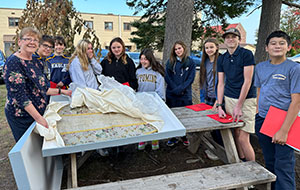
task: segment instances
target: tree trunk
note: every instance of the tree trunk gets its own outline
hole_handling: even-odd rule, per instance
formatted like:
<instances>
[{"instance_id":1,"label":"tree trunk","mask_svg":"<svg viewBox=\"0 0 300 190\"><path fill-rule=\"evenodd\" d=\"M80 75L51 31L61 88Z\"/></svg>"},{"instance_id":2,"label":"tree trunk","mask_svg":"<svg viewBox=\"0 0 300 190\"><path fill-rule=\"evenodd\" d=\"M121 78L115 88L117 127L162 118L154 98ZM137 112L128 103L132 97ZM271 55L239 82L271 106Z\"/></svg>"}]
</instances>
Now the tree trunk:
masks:
<instances>
[{"instance_id":1,"label":"tree trunk","mask_svg":"<svg viewBox=\"0 0 300 190\"><path fill-rule=\"evenodd\" d=\"M171 49L175 42L179 40L184 42L187 46L188 48L188 52L190 52L191 42L192 28L193 12L194 4L194 0L168 0L168 2L166 12L165 35L164 39L163 62L164 63L167 61L170 55Z\"/></svg>"},{"instance_id":2,"label":"tree trunk","mask_svg":"<svg viewBox=\"0 0 300 190\"><path fill-rule=\"evenodd\" d=\"M268 56L265 50L265 42L268 35L272 32L280 29L280 16L281 10L282 0L262 0L262 8L260 22L258 34L258 42L256 48L255 56L255 60L256 64L260 62L264 61L268 59Z\"/></svg>"}]
</instances>

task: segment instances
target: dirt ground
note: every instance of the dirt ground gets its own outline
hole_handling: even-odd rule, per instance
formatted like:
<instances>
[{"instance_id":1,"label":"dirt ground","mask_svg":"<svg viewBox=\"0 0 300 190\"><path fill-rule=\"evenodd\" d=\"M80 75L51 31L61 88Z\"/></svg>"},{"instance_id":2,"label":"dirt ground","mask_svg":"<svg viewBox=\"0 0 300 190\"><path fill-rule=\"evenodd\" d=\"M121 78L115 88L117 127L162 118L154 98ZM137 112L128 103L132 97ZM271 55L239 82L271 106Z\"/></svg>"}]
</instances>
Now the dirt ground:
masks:
<instances>
[{"instance_id":1,"label":"dirt ground","mask_svg":"<svg viewBox=\"0 0 300 190\"><path fill-rule=\"evenodd\" d=\"M166 146L166 140L160 141L160 149L155 151L151 150L151 145L147 144L145 151L139 151L136 144L132 145L124 146L124 152L117 155L111 155L107 157L103 157L95 152L92 155L78 171L78 186L84 186L117 181L121 180L138 178L150 176L170 173L215 166L224 164L220 161L213 161L208 159L204 152L204 146L201 146L196 154L190 153L186 146L184 146L181 142L174 147L170 147ZM66 171L64 173L62 188L66 188ZM262 164L261 153L261 149L256 149L260 156L258 162ZM64 161L68 162L67 157Z\"/></svg>"},{"instance_id":2,"label":"dirt ground","mask_svg":"<svg viewBox=\"0 0 300 190\"><path fill-rule=\"evenodd\" d=\"M114 153L107 157L101 157L98 153L94 152L78 171L78 186L84 186L136 178L182 171L215 166L223 164L221 161L212 161L207 158L204 152L204 147L201 146L196 154L192 154L188 151L187 147L180 143L174 147L170 148L165 145L166 140L160 142L160 150L152 151L149 144L144 151L138 151L136 144L125 146L124 151L117 156ZM9 127L7 125L3 111L6 93L3 85L0 85L0 169L0 189L12 190L17 188L8 158L8 153L15 143ZM255 150L257 162L264 166L264 163L262 153L256 138L250 138ZM300 156L298 153L297 158L297 174L296 178L298 190L300 190ZM64 170L62 188L66 188L66 173ZM199 93L194 93L194 103L198 103ZM199 92L196 85L193 86L194 92ZM69 158L65 155L64 159L67 164Z\"/></svg>"}]
</instances>

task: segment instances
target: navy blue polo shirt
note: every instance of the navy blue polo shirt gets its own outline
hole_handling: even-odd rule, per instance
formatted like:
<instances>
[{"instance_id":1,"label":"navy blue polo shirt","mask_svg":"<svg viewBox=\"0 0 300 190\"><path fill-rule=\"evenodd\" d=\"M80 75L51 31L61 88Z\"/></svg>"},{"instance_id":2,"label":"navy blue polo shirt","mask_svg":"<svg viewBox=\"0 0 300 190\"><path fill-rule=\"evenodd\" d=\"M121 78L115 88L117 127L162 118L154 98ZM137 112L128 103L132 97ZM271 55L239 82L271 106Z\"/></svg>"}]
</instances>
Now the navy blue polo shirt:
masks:
<instances>
[{"instance_id":1,"label":"navy blue polo shirt","mask_svg":"<svg viewBox=\"0 0 300 190\"><path fill-rule=\"evenodd\" d=\"M255 65L254 57L251 51L246 49L239 46L238 46L234 53L231 56L228 51L224 54L220 56L219 57L217 63L217 71L220 72L224 72L225 76L225 82L224 95L228 97L237 99L239 98L243 83L244 83L244 67L246 66ZM252 83L246 98L255 98L256 96L256 89L253 84L254 82L254 75L253 73Z\"/></svg>"}]
</instances>

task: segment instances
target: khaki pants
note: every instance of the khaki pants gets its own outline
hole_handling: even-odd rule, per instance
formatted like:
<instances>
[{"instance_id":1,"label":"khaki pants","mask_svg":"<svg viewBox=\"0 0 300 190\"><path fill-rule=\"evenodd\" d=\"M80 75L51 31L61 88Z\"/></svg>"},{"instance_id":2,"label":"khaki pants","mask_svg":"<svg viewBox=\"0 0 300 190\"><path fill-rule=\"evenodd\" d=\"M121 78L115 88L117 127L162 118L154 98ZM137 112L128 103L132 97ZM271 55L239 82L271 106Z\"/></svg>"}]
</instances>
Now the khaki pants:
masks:
<instances>
[{"instance_id":1,"label":"khaki pants","mask_svg":"<svg viewBox=\"0 0 300 190\"><path fill-rule=\"evenodd\" d=\"M255 124L256 105L256 98L248 98L250 99L245 99L244 103L242 107L242 116L240 119L244 121L245 125L246 126L239 128L242 130L249 133L255 133L255 128L254 130ZM230 98L225 96L225 107L227 114L232 115L233 110L238 101L238 99Z\"/></svg>"}]
</instances>

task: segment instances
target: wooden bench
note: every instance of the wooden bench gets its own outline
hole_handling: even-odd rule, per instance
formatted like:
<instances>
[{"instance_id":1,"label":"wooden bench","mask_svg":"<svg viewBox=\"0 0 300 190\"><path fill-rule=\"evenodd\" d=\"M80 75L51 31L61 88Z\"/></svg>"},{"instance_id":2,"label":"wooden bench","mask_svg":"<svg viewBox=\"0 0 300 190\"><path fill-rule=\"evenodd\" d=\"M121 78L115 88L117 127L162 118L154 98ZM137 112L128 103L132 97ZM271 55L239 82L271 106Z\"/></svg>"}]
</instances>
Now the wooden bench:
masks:
<instances>
[{"instance_id":1,"label":"wooden bench","mask_svg":"<svg viewBox=\"0 0 300 190\"><path fill-rule=\"evenodd\" d=\"M224 165L220 166L174 173L162 175L153 176L141 178L115 182L83 187L79 188L73 188L79 190L130 190L134 189L145 190L175 190L173 189L182 190L205 190L228 189L239 188L252 185L255 185L257 189L271 190L271 182L276 181L276 176L257 163L253 161L247 162Z\"/></svg>"}]
</instances>

